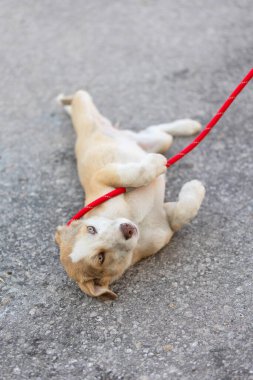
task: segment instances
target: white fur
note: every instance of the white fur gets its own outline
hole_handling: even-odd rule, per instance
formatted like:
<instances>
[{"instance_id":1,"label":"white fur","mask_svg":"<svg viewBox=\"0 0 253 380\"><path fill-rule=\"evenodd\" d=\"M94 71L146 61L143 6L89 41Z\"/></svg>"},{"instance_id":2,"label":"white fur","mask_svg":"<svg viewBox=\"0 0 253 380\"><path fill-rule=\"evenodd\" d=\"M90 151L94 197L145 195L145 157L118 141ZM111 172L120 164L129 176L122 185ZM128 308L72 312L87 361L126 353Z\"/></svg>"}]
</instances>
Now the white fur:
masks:
<instances>
[{"instance_id":1,"label":"white fur","mask_svg":"<svg viewBox=\"0 0 253 380\"><path fill-rule=\"evenodd\" d=\"M93 248L92 245L92 241L91 244L87 243L87 239L81 238L74 244L73 250L70 255L70 257L73 263L76 263L86 257L88 257Z\"/></svg>"}]
</instances>

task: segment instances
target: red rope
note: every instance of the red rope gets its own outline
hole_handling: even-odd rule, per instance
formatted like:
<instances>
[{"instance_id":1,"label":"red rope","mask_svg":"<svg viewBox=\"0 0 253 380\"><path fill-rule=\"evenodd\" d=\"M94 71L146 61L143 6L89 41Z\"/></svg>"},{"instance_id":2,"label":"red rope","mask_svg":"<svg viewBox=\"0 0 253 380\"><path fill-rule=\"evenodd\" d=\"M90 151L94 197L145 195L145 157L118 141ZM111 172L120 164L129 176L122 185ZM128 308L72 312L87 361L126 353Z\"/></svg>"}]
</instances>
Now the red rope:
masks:
<instances>
[{"instance_id":1,"label":"red rope","mask_svg":"<svg viewBox=\"0 0 253 380\"><path fill-rule=\"evenodd\" d=\"M79 210L77 214L76 214L68 221L67 225L69 226L72 222L72 221L77 220L79 219L89 211L101 204L110 199L126 192L126 188L122 187L120 188L118 188L98 198L80 210Z\"/></svg>"},{"instance_id":2,"label":"red rope","mask_svg":"<svg viewBox=\"0 0 253 380\"><path fill-rule=\"evenodd\" d=\"M211 130L217 123L235 99L252 78L253 76L253 67L249 72L228 98L222 106L206 126L202 132L187 146L181 151L174 156L169 159L166 164L167 168L171 166L176 162L181 159L187 154L195 148L208 134ZM126 188L118 188L102 196L89 204L83 208L76 214L71 218L67 224L68 226L75 220L79 219L89 211L108 200L114 197L126 192Z\"/></svg>"}]
</instances>

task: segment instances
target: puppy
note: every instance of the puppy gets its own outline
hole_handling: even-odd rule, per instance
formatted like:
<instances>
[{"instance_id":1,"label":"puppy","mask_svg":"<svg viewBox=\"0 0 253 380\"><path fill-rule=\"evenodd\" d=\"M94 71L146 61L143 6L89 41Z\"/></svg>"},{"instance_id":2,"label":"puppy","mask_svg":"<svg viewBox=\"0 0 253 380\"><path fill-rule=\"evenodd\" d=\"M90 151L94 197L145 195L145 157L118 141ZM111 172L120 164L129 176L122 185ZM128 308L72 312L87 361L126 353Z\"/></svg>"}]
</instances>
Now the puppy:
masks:
<instances>
[{"instance_id":1,"label":"puppy","mask_svg":"<svg viewBox=\"0 0 253 380\"><path fill-rule=\"evenodd\" d=\"M126 269L140 260L154 254L167 244L175 232L197 215L205 194L205 189L199 181L195 180L186 183L182 188L179 194L178 201L164 203L166 159L161 153L167 151L172 144L173 136L189 136L199 131L201 127L198 122L186 119L167 124L152 126L138 133L128 130L116 130L109 121L99 113L88 93L83 91L79 91L70 97L59 96L59 100L71 116L77 137L75 148L79 178L86 195L85 203L87 204L117 187L125 187L129 190L124 194L110 200L92 210L81 219L73 222L70 226L58 226L55 237L60 249L60 259L68 275L76 281L82 291L91 296L115 299L116 295L108 286L123 275Z\"/></svg>"}]
</instances>

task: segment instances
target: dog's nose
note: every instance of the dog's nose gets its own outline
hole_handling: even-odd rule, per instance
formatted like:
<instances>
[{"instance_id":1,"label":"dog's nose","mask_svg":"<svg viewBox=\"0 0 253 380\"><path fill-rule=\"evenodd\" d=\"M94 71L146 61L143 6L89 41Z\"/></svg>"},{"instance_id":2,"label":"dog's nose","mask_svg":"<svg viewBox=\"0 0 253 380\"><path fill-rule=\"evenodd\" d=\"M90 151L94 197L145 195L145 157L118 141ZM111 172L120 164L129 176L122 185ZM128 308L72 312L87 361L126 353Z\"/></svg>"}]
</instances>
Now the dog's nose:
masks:
<instances>
[{"instance_id":1,"label":"dog's nose","mask_svg":"<svg viewBox=\"0 0 253 380\"><path fill-rule=\"evenodd\" d=\"M128 223L122 223L121 225L120 223L120 228L122 232L125 239L127 240L131 238L137 231L136 227Z\"/></svg>"}]
</instances>

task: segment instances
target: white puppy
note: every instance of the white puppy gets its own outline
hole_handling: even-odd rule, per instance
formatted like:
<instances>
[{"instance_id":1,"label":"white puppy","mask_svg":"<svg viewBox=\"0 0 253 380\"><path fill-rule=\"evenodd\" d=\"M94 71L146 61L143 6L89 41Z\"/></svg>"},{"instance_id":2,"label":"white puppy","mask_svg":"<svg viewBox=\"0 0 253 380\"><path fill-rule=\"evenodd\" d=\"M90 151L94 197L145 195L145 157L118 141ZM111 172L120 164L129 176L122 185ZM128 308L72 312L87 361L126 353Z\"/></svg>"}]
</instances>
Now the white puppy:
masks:
<instances>
[{"instance_id":1,"label":"white puppy","mask_svg":"<svg viewBox=\"0 0 253 380\"><path fill-rule=\"evenodd\" d=\"M78 221L74 221L69 227L63 226L57 228L56 241L60 248L61 261L68 275L77 282L82 291L94 297L102 296L108 298L115 298L116 294L109 289L109 284L117 279L134 263L157 252L169 242L174 232L178 230L196 216L204 197L205 190L202 184L196 180L186 183L181 190L177 202L164 203L166 159L161 153L166 151L172 145L172 136L188 136L200 131L200 124L195 121L186 119L167 124L150 127L139 133L127 130L116 130L109 121L98 112L89 94L83 91L78 91L73 97L59 97L60 101L71 116L77 134L76 153L79 177L85 192L87 204L117 187L125 187L133 190L110 200L91 211Z\"/></svg>"}]
</instances>

